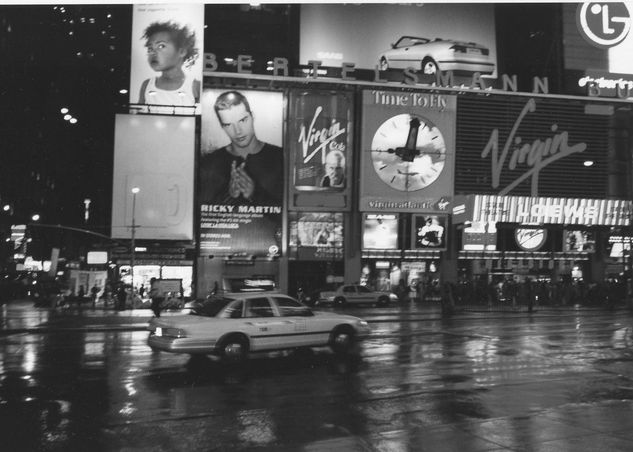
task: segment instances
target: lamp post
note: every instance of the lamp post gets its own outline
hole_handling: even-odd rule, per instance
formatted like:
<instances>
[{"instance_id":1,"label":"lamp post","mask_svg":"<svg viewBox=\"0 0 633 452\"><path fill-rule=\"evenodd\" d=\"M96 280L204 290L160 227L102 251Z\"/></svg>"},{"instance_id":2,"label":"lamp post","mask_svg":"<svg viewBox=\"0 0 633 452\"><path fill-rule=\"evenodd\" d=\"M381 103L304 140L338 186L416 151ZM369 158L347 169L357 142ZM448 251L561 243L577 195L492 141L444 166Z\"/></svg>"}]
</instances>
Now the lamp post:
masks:
<instances>
[{"instance_id":1,"label":"lamp post","mask_svg":"<svg viewBox=\"0 0 633 452\"><path fill-rule=\"evenodd\" d=\"M134 277L135 255L135 233L136 227L135 218L136 196L140 191L140 187L133 187L131 191L133 196L132 203L132 214L131 247L131 277L132 293L134 293Z\"/></svg>"}]
</instances>

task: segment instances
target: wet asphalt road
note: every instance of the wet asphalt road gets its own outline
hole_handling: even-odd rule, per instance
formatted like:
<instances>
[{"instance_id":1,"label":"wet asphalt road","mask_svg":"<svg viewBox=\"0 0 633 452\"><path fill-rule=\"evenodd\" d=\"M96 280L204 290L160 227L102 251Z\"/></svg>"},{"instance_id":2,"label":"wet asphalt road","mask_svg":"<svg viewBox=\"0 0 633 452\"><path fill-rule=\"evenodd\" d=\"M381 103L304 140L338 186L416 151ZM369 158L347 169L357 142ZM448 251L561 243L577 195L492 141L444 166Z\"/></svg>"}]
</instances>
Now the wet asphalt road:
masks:
<instances>
[{"instance_id":1,"label":"wet asphalt road","mask_svg":"<svg viewBox=\"0 0 633 452\"><path fill-rule=\"evenodd\" d=\"M633 450L633 316L626 311L539 311L536 315L504 313L458 314L446 320L421 309L398 307L382 309L356 308L344 311L365 318L372 323L372 336L362 344L356 357L338 358L325 349L299 355L278 354L254 358L241 367L228 367L216 361L151 351L146 344L147 332L89 330L25 332L0 336L0 435L3 450L178 451L280 450L335 451L476 451L527 450L560 451Z\"/></svg>"}]
</instances>

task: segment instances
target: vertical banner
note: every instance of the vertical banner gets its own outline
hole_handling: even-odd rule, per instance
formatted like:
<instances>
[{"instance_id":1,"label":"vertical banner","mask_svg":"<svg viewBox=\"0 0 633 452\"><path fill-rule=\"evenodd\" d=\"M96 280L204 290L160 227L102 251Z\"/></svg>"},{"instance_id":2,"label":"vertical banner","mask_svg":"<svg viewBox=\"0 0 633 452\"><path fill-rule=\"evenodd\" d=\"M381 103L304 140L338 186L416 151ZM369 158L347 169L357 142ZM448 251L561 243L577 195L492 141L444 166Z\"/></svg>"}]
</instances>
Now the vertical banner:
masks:
<instances>
[{"instance_id":1,"label":"vertical banner","mask_svg":"<svg viewBox=\"0 0 633 452\"><path fill-rule=\"evenodd\" d=\"M204 4L141 4L133 5L133 13L129 102L135 104L195 107L175 111L172 107L171 112L186 114L193 114L200 101L204 34ZM155 108L148 107L149 112L166 112Z\"/></svg>"},{"instance_id":2,"label":"vertical banner","mask_svg":"<svg viewBox=\"0 0 633 452\"><path fill-rule=\"evenodd\" d=\"M199 177L198 194L200 205L200 254L239 257L263 256L272 257L280 255L282 231L282 213L284 194L284 152L282 148L283 94L278 92L243 90L238 91L209 89L204 91L202 101L201 148L198 172Z\"/></svg>"},{"instance_id":3,"label":"vertical banner","mask_svg":"<svg viewBox=\"0 0 633 452\"><path fill-rule=\"evenodd\" d=\"M299 207L313 205L325 207L334 207L349 204L345 202L345 195L349 197L352 162L352 118L351 107L353 102L350 94L312 91L291 91L289 102L289 116L288 141L290 160L290 193L291 205Z\"/></svg>"},{"instance_id":4,"label":"vertical banner","mask_svg":"<svg viewBox=\"0 0 633 452\"><path fill-rule=\"evenodd\" d=\"M456 109L456 97L437 93L407 92L393 92L377 90L363 91L363 112L361 154L360 197L360 210L381 212L447 213L452 206Z\"/></svg>"}]
</instances>

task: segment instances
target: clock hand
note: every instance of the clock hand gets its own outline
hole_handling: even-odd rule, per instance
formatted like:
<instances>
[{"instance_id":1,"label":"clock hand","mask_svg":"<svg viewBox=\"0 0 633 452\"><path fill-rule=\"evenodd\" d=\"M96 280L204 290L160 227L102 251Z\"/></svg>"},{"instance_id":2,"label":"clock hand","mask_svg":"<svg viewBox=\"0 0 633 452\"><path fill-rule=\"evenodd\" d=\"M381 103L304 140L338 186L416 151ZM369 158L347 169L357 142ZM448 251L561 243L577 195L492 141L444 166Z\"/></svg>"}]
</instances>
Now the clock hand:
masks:
<instances>
[{"instance_id":1,"label":"clock hand","mask_svg":"<svg viewBox=\"0 0 633 452\"><path fill-rule=\"evenodd\" d=\"M421 124L418 118L413 117L410 121L409 126L410 126L405 146L396 148L393 152L405 162L411 162L420 154L416 146L417 142L418 132Z\"/></svg>"}]
</instances>

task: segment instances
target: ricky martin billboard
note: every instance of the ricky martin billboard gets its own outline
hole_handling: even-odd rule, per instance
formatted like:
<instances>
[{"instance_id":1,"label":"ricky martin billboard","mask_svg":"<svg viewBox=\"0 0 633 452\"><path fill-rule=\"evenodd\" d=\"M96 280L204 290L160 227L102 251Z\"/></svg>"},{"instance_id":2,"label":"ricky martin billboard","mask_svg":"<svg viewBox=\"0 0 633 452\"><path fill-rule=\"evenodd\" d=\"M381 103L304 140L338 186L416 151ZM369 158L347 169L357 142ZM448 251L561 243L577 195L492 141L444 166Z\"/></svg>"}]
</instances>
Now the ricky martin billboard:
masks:
<instances>
[{"instance_id":1,"label":"ricky martin billboard","mask_svg":"<svg viewBox=\"0 0 633 452\"><path fill-rule=\"evenodd\" d=\"M282 211L284 192L284 152L282 148L283 94L278 92L222 89L206 89L203 94L202 106L201 149L198 172L198 198L200 205L200 255L228 255L236 257L258 256L273 257L281 254L282 220Z\"/></svg>"}]
</instances>

